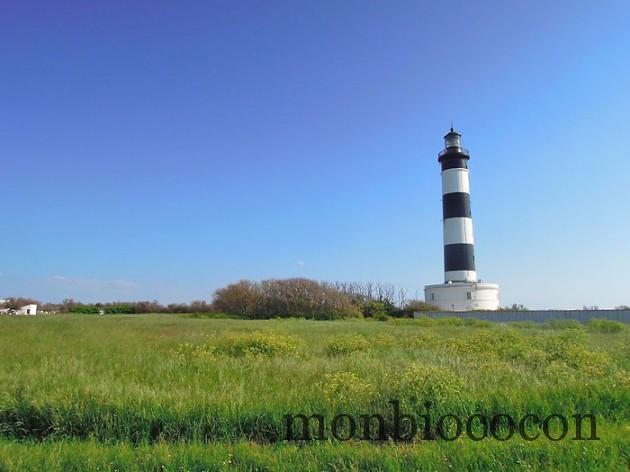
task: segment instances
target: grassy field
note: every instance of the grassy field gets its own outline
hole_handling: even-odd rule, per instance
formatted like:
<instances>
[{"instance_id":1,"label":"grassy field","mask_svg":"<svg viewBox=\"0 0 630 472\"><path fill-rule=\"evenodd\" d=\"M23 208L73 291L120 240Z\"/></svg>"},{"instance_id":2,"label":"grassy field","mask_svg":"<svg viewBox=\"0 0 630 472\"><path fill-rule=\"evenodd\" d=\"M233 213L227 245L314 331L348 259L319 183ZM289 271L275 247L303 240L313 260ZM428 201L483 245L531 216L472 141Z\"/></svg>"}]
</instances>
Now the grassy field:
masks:
<instances>
[{"instance_id":1,"label":"grassy field","mask_svg":"<svg viewBox=\"0 0 630 472\"><path fill-rule=\"evenodd\" d=\"M630 329L609 323L578 324L563 322L544 325L418 320L316 322L301 320L248 321L176 315L58 315L0 318L0 470L524 470L628 470L630 459ZM393 436L391 399L399 400L403 413L420 415L427 413L425 402L430 402L431 432L436 433L436 419L448 413L465 419L479 412L489 417L502 412L518 419L529 413L544 418L556 412L571 420L567 438L553 442L543 436L528 442L517 434L506 442L490 438L475 442L464 435L453 441L416 439L410 442L349 440L286 441L286 414L321 414L326 420L326 437L331 438L331 420L341 412L357 418L362 414L380 413L386 419L385 434ZM598 441L574 441L573 414L593 413L597 420ZM350 426L344 422L339 429L341 436L350 434ZM554 423L549 434L557 436L561 428ZM510 428L498 427L497 436L506 435ZM454 424L447 424L446 431L453 435ZM312 423L311 434L319 432Z\"/></svg>"}]
</instances>

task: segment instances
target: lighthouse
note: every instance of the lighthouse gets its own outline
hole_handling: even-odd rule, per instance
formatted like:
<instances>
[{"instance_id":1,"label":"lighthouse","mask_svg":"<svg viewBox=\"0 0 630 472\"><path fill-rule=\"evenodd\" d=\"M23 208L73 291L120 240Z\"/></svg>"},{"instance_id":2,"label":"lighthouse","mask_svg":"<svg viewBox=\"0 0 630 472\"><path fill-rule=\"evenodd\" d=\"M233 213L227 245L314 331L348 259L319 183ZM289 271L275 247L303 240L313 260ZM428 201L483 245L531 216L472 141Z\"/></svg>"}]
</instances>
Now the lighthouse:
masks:
<instances>
[{"instance_id":1,"label":"lighthouse","mask_svg":"<svg viewBox=\"0 0 630 472\"><path fill-rule=\"evenodd\" d=\"M445 147L438 155L438 161L441 167L442 191L444 262L444 283L425 286L425 301L448 311L495 310L499 308L499 288L497 284L483 283L477 276L474 249L473 224L472 220L468 163L470 156L469 151L461 146L461 134L452 128L444 137Z\"/></svg>"}]
</instances>

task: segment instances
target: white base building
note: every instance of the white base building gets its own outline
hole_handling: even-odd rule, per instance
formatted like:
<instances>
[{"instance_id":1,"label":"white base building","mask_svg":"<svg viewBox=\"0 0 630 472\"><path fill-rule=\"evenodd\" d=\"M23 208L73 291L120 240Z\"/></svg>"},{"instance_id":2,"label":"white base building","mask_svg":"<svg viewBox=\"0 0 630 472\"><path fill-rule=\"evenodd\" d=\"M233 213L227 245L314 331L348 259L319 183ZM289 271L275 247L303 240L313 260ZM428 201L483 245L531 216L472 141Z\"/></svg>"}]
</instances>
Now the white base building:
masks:
<instances>
[{"instance_id":1,"label":"white base building","mask_svg":"<svg viewBox=\"0 0 630 472\"><path fill-rule=\"evenodd\" d=\"M497 284L476 282L449 282L443 284L429 285L424 288L426 302L436 305L441 309L447 311L493 310L499 309L499 287Z\"/></svg>"}]
</instances>

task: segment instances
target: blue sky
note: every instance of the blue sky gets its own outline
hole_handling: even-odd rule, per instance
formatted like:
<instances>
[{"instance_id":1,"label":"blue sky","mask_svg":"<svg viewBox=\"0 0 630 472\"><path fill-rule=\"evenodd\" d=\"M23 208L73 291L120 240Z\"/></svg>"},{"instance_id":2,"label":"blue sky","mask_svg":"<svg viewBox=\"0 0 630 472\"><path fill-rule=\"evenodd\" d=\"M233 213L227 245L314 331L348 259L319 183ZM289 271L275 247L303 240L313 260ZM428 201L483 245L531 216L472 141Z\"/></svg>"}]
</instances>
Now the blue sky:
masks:
<instances>
[{"instance_id":1,"label":"blue sky","mask_svg":"<svg viewBox=\"0 0 630 472\"><path fill-rule=\"evenodd\" d=\"M423 285L442 282L442 238L439 167L435 159L452 119L471 152L471 187L478 271L483 280L500 283L502 304L522 303L531 308L630 305L630 210L628 205L630 145L630 3L624 2L445 2L299 1L3 2L0 8L0 189L0 295L29 296L54 302L70 296L83 301L155 298L163 302L209 299L214 289L236 280L301 276L323 280L379 281L402 287L421 298Z\"/></svg>"}]
</instances>

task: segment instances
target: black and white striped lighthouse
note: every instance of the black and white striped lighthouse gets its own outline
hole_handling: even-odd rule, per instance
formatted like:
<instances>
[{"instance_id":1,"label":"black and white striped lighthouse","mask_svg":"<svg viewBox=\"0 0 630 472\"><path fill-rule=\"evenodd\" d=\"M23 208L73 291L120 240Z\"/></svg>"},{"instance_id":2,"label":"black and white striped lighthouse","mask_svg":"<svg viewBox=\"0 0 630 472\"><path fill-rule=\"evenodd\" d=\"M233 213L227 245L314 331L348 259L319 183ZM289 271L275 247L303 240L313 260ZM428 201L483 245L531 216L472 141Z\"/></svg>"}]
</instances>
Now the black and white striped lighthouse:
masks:
<instances>
[{"instance_id":1,"label":"black and white striped lighthouse","mask_svg":"<svg viewBox=\"0 0 630 472\"><path fill-rule=\"evenodd\" d=\"M473 228L471 212L468 161L470 157L468 151L461 147L461 135L452 129L444 136L445 144L445 149L439 153L438 160L441 166L444 252L444 276L445 282L452 281L476 282L477 278L475 266Z\"/></svg>"},{"instance_id":2,"label":"black and white striped lighthouse","mask_svg":"<svg viewBox=\"0 0 630 472\"><path fill-rule=\"evenodd\" d=\"M425 286L425 300L445 310L459 311L476 310L491 310L499 308L499 288L497 284L482 283L477 277L474 247L473 228L471 210L468 162L470 158L469 151L461 146L461 135L452 128L444 137L445 147L437 156L441 167L443 224L444 264L444 284Z\"/></svg>"}]
</instances>

